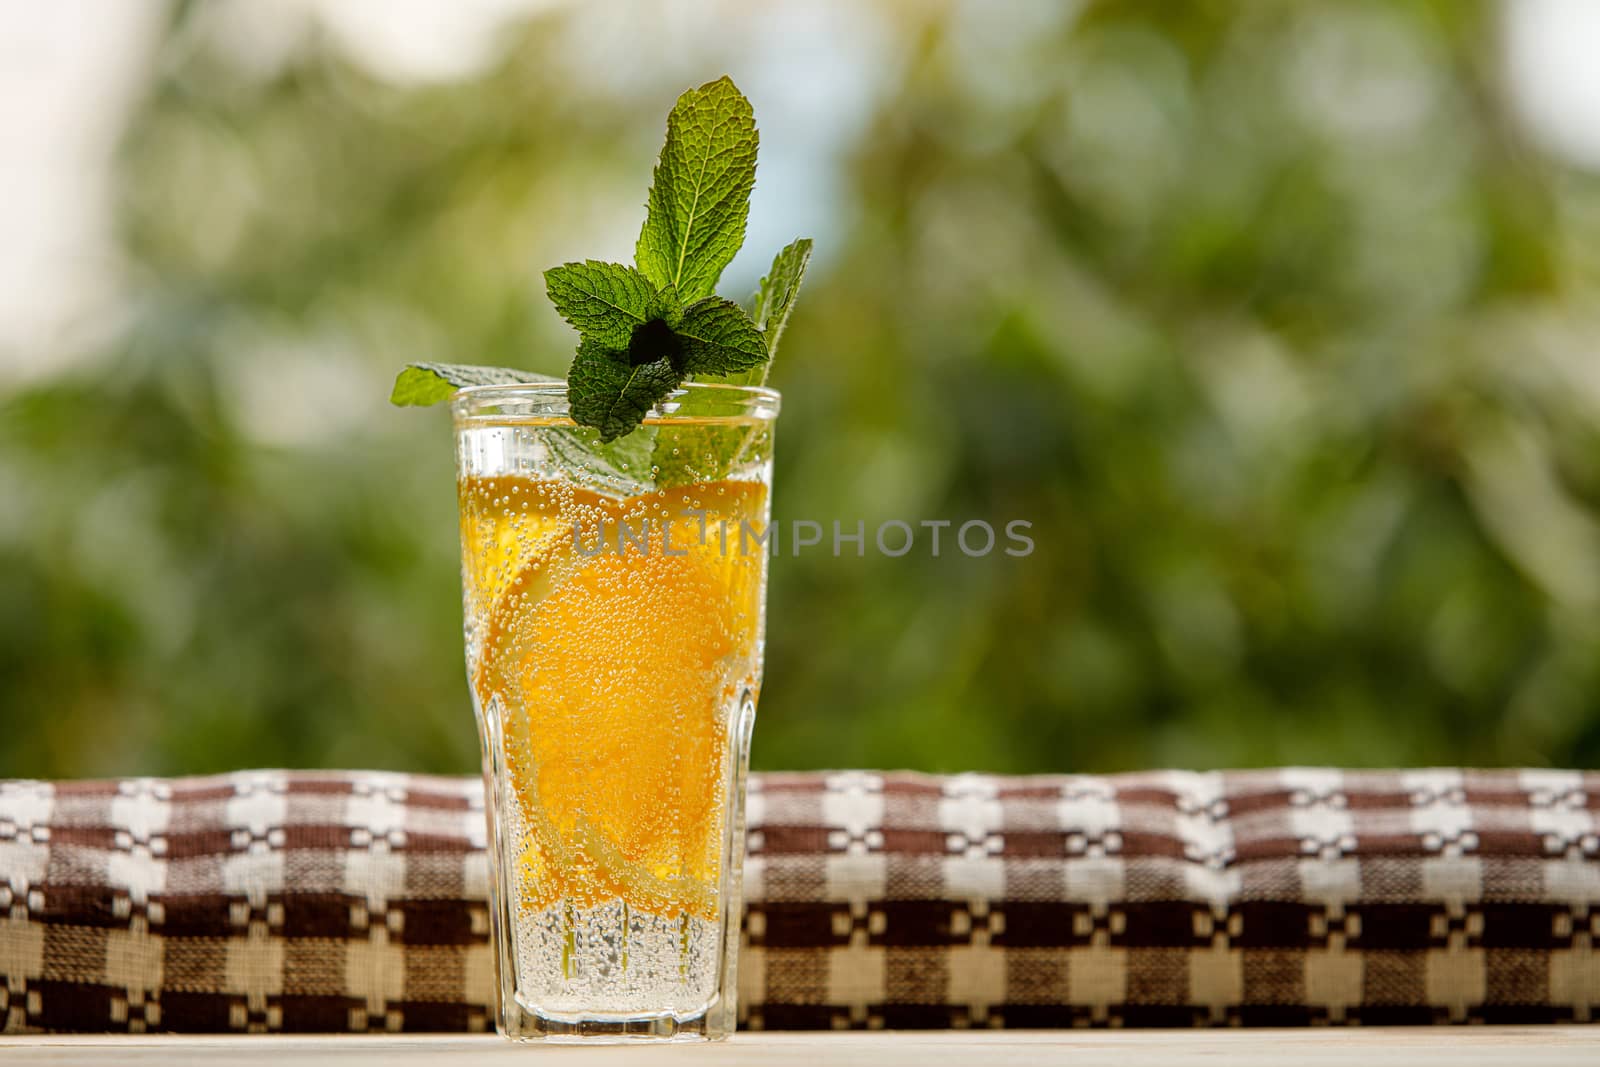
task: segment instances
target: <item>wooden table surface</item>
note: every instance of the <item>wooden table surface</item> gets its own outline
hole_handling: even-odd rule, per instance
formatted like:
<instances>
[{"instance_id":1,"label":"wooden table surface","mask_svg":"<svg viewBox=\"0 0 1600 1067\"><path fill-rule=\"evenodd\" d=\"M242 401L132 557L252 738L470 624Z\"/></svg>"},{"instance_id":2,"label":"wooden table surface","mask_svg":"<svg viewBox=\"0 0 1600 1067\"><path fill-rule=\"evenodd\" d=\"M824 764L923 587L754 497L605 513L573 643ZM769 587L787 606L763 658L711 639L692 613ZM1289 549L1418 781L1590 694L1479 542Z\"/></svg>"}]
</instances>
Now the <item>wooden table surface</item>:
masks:
<instances>
[{"instance_id":1,"label":"wooden table surface","mask_svg":"<svg viewBox=\"0 0 1600 1067\"><path fill-rule=\"evenodd\" d=\"M99 1035L0 1038L0 1063L7 1065L97 1065L282 1064L286 1067L360 1067L392 1064L452 1067L570 1054L585 1067L616 1067L643 1062L665 1065L695 1064L806 1067L818 1063L848 1067L1007 1067L1013 1065L1060 1064L1066 1067L1163 1067L1204 1064L1210 1067L1255 1067L1278 1063L1306 1067L1472 1067L1491 1064L1512 1067L1594 1067L1600 1063L1600 1026L1322 1029L1281 1030L929 1032L821 1034L777 1033L743 1034L721 1044L593 1047L572 1055L555 1046L510 1044L494 1036L155 1036Z\"/></svg>"}]
</instances>

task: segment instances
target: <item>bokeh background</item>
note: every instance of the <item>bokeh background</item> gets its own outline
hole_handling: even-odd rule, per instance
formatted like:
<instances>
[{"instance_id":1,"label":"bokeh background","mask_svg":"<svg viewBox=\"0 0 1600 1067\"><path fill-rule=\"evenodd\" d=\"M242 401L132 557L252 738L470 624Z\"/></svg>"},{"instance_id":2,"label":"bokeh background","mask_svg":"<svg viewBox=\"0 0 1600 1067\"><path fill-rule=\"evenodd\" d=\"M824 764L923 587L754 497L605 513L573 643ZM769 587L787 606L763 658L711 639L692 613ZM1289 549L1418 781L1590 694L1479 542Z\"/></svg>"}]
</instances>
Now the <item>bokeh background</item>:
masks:
<instances>
[{"instance_id":1,"label":"bokeh background","mask_svg":"<svg viewBox=\"0 0 1600 1067\"><path fill-rule=\"evenodd\" d=\"M70 1L0 14L0 775L174 774L262 764L470 771L477 763L462 657L454 494L446 413L388 408L393 371L408 359L504 363L561 374L575 340L544 300L537 272L569 258L629 258L666 112L679 90L728 71L753 99L764 142L749 241L722 290L743 297L781 243L810 234L820 249L772 380L784 393L775 503L779 518L1032 520L1038 550L1027 558L785 556L772 564L768 671L755 744L756 766L1095 771L1288 763L1577 765L1600 762L1600 130L1600 5L1578 0L1185 3L964 0L637 4Z\"/></svg>"}]
</instances>

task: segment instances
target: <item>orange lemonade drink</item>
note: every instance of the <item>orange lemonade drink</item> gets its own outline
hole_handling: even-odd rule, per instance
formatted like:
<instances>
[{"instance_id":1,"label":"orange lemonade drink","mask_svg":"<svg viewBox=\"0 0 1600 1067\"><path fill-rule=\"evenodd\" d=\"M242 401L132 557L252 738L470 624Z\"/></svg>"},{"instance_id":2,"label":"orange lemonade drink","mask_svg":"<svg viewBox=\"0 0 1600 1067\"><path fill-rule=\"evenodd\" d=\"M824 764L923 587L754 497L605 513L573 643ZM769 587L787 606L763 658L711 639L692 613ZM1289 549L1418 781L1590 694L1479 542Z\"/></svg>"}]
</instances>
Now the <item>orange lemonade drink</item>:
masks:
<instances>
[{"instance_id":1,"label":"orange lemonade drink","mask_svg":"<svg viewBox=\"0 0 1600 1067\"><path fill-rule=\"evenodd\" d=\"M731 966L727 940L737 938L744 768L761 670L769 472L768 431L739 423L655 425L653 463L587 455L573 446L575 428L488 419L460 424L462 459L459 494L469 678L484 737L492 801L498 812L494 858L506 899L497 904L517 996L545 1016L612 1014L633 1018L647 1009L687 1017L709 1009Z\"/></svg>"}]
</instances>

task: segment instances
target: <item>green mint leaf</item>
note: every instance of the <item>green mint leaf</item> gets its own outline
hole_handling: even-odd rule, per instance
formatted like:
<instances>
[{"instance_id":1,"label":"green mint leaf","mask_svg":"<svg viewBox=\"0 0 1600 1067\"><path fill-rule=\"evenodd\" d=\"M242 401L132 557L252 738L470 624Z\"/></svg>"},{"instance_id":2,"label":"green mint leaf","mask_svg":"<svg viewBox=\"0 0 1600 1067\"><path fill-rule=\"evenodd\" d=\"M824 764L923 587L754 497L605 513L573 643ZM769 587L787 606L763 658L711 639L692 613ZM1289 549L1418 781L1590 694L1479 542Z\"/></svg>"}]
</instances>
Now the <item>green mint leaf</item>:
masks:
<instances>
[{"instance_id":1,"label":"green mint leaf","mask_svg":"<svg viewBox=\"0 0 1600 1067\"><path fill-rule=\"evenodd\" d=\"M446 399L458 389L475 385L542 383L559 382L558 378L510 368L422 362L407 364L397 377L390 398L396 406L429 406Z\"/></svg>"},{"instance_id":2,"label":"green mint leaf","mask_svg":"<svg viewBox=\"0 0 1600 1067\"><path fill-rule=\"evenodd\" d=\"M553 426L541 430L541 439L566 474L577 483L610 496L624 498L648 492L655 486L652 466L658 427L646 426L602 444L598 429L577 425L571 427Z\"/></svg>"},{"instance_id":3,"label":"green mint leaf","mask_svg":"<svg viewBox=\"0 0 1600 1067\"><path fill-rule=\"evenodd\" d=\"M655 438L651 461L655 474L655 487L661 489L725 479L749 457L770 445L770 427L762 425L732 427L708 425L702 426L680 426L673 427L674 432L660 434Z\"/></svg>"},{"instance_id":4,"label":"green mint leaf","mask_svg":"<svg viewBox=\"0 0 1600 1067\"><path fill-rule=\"evenodd\" d=\"M679 311L676 299L660 292L652 282L636 269L621 265L589 260L564 264L544 272L548 295L562 317L584 337L613 350L627 348L635 330L655 319L662 319L669 325L676 321Z\"/></svg>"},{"instance_id":5,"label":"green mint leaf","mask_svg":"<svg viewBox=\"0 0 1600 1067\"><path fill-rule=\"evenodd\" d=\"M601 442L609 442L637 428L649 410L680 384L682 376L666 357L635 365L631 364L626 353L612 351L592 342L580 344L568 378L569 411L575 422L599 430Z\"/></svg>"},{"instance_id":6,"label":"green mint leaf","mask_svg":"<svg viewBox=\"0 0 1600 1067\"><path fill-rule=\"evenodd\" d=\"M735 303L712 296L688 306L674 331L682 346L683 370L689 374L723 375L749 370L765 362L768 356L766 339L744 310Z\"/></svg>"},{"instance_id":7,"label":"green mint leaf","mask_svg":"<svg viewBox=\"0 0 1600 1067\"><path fill-rule=\"evenodd\" d=\"M713 294L721 273L743 244L755 171L758 137L750 104L727 76L682 94L669 115L666 140L655 170L648 198L648 214L637 243L636 262L643 274L662 289L671 287L686 306Z\"/></svg>"},{"instance_id":8,"label":"green mint leaf","mask_svg":"<svg viewBox=\"0 0 1600 1067\"><path fill-rule=\"evenodd\" d=\"M754 321L756 326L764 332L769 353L775 355L812 252L812 240L802 237L780 251L774 259L768 274L761 281L756 296Z\"/></svg>"}]
</instances>

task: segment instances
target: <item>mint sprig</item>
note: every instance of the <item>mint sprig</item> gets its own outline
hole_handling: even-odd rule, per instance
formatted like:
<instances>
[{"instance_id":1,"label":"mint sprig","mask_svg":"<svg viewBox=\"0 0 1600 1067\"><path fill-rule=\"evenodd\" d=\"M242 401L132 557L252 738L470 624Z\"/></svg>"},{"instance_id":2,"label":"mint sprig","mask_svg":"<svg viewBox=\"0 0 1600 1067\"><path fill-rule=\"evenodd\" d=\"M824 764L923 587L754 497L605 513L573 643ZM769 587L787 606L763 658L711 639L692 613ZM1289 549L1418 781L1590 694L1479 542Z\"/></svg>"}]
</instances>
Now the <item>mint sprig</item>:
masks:
<instances>
[{"instance_id":1,"label":"mint sprig","mask_svg":"<svg viewBox=\"0 0 1600 1067\"><path fill-rule=\"evenodd\" d=\"M636 246L636 261L641 271L661 288L674 288L686 304L713 294L723 269L734 257L743 243L755 173L758 138L751 106L727 76L682 94L669 114L666 139L656 167L648 197L648 213Z\"/></svg>"},{"instance_id":2,"label":"mint sprig","mask_svg":"<svg viewBox=\"0 0 1600 1067\"><path fill-rule=\"evenodd\" d=\"M716 282L743 245L759 140L750 103L726 76L681 95L668 117L666 140L655 168L633 267L593 260L563 264L544 273L548 295L562 317L579 332L580 341L567 379L570 415L577 424L594 428L603 444L637 430L652 409L689 379L750 385L764 382L811 254L811 240L799 239L780 252L756 294L754 314L715 295ZM432 404L465 385L552 379L508 369L413 363L401 372L391 399L398 404ZM712 478L734 458L717 454L697 477ZM657 463L657 484L669 484L689 475Z\"/></svg>"},{"instance_id":3,"label":"mint sprig","mask_svg":"<svg viewBox=\"0 0 1600 1067\"><path fill-rule=\"evenodd\" d=\"M539 383L560 381L549 376L511 368L425 362L407 364L398 375L390 399L397 406L430 406L446 399L458 389L470 386Z\"/></svg>"}]
</instances>

